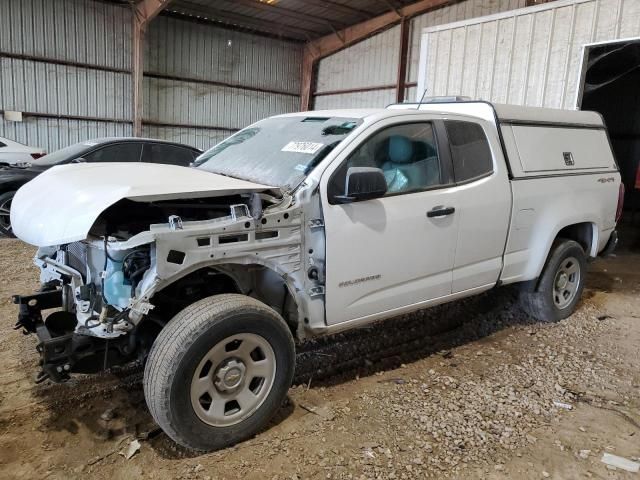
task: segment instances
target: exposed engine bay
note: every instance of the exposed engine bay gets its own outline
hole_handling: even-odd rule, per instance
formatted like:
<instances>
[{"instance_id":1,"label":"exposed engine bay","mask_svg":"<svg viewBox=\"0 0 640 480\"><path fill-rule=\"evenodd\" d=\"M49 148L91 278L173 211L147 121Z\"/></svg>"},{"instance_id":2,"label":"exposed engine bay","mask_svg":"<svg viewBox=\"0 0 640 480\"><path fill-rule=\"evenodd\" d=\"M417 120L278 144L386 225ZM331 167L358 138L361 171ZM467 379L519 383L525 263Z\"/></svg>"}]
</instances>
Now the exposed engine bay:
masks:
<instances>
[{"instance_id":1,"label":"exposed engine bay","mask_svg":"<svg viewBox=\"0 0 640 480\"><path fill-rule=\"evenodd\" d=\"M300 328L299 318L308 316L296 296L323 282L324 261L308 259L309 265L303 268L303 244L310 240L303 238L303 214L292 197L253 192L219 197L142 202L122 199L105 210L94 223L87 239L52 247L40 247L34 260L41 273L42 291L34 295L14 297L14 302L21 306L17 327L39 335L42 370L37 380L65 381L72 372L92 373L144 357L157 334L170 319L188 304L216 293L241 293L259 298L282 314L293 330ZM324 253L323 232L312 231L321 239L316 251ZM43 319L42 309L60 308Z\"/></svg>"}]
</instances>

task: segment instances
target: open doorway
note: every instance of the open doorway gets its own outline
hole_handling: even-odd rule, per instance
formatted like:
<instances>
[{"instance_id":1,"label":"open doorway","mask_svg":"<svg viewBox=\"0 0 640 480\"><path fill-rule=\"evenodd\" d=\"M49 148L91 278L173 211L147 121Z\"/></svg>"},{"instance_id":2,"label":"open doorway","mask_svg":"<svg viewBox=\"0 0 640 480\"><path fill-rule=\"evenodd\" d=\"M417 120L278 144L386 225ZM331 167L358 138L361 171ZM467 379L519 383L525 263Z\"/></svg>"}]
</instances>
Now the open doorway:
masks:
<instances>
[{"instance_id":1,"label":"open doorway","mask_svg":"<svg viewBox=\"0 0 640 480\"><path fill-rule=\"evenodd\" d=\"M577 104L579 109L599 111L603 116L609 131L612 145L626 189L623 219L623 224L633 230L640 229L640 42L640 38L586 45L584 49L583 67L581 75ZM633 236L640 240L640 230Z\"/></svg>"}]
</instances>

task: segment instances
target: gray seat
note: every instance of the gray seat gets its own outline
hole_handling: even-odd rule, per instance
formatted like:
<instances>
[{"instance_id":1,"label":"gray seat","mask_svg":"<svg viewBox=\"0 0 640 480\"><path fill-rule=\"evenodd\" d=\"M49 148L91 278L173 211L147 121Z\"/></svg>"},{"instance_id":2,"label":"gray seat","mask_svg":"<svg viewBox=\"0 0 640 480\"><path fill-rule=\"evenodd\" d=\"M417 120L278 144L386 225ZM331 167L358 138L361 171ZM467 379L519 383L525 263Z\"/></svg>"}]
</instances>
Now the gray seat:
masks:
<instances>
[{"instance_id":1,"label":"gray seat","mask_svg":"<svg viewBox=\"0 0 640 480\"><path fill-rule=\"evenodd\" d=\"M406 191L423 189L427 187L439 184L440 180L438 160L436 156L432 156L415 161L414 159L415 155L414 143L405 136L395 135L388 138L388 161L383 164L382 167L387 183L389 193L396 193Z\"/></svg>"}]
</instances>

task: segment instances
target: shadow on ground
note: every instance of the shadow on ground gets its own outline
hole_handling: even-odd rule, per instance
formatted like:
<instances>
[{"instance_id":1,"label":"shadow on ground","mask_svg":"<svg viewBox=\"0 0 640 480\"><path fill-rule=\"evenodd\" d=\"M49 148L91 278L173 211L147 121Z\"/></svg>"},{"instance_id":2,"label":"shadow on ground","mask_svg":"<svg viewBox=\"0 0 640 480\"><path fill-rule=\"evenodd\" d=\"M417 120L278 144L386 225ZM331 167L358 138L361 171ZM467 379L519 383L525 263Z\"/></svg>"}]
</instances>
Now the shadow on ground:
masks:
<instances>
[{"instance_id":1,"label":"shadow on ground","mask_svg":"<svg viewBox=\"0 0 640 480\"><path fill-rule=\"evenodd\" d=\"M297 363L294 384L306 384L313 388L334 385L387 370L439 353L447 359L447 352L457 346L483 338L509 326L533 323L516 305L517 290L503 287L463 301L435 307L361 328L307 342L298 346ZM133 364L108 373L91 376L77 376L65 384L49 384L36 387L33 394L47 406L50 416L42 427L76 434L82 424L98 443L125 437L146 439L162 458L191 458L200 455L181 448L166 437L155 425L147 409L142 390L142 366ZM294 411L294 404L289 399L265 430L269 429L287 419ZM115 416L107 421L109 411Z\"/></svg>"},{"instance_id":2,"label":"shadow on ground","mask_svg":"<svg viewBox=\"0 0 640 480\"><path fill-rule=\"evenodd\" d=\"M530 325L536 323L518 307L518 287L504 287L464 300L427 309L346 332L309 341L298 346L296 373L293 384L303 384L315 388L335 385L400 367L403 363L409 363L438 354L456 366L450 351L456 347L485 338L508 327ZM161 457L170 459L198 457L198 453L190 452L173 443L154 423L147 409L142 390L142 365L134 364L106 373L90 376L77 376L65 385L48 384L35 387L34 394L49 410L50 416L43 428L67 431L74 435L82 424L97 441L106 441L126 436L148 440L150 445ZM616 278L606 272L606 263L592 265L585 299L599 291L608 292L619 287ZM283 407L265 430L272 428L287 419L296 408L288 398ZM112 420L106 421L100 417L110 410L116 414Z\"/></svg>"}]
</instances>

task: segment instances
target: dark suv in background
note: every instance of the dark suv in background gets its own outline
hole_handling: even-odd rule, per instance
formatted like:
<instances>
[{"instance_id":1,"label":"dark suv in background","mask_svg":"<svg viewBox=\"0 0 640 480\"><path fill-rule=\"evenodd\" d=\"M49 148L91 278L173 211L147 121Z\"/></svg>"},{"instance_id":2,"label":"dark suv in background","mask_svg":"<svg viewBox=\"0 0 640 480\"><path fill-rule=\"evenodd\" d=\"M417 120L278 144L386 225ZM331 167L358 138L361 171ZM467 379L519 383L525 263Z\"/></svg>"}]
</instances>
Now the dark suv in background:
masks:
<instances>
[{"instance_id":1,"label":"dark suv in background","mask_svg":"<svg viewBox=\"0 0 640 480\"><path fill-rule=\"evenodd\" d=\"M85 141L64 148L32 161L0 168L0 235L13 237L10 220L10 212L11 202L17 189L47 169L57 165L88 162L139 162L169 164L188 167L202 152L195 148L182 144L152 139L130 138L103 138Z\"/></svg>"}]
</instances>

